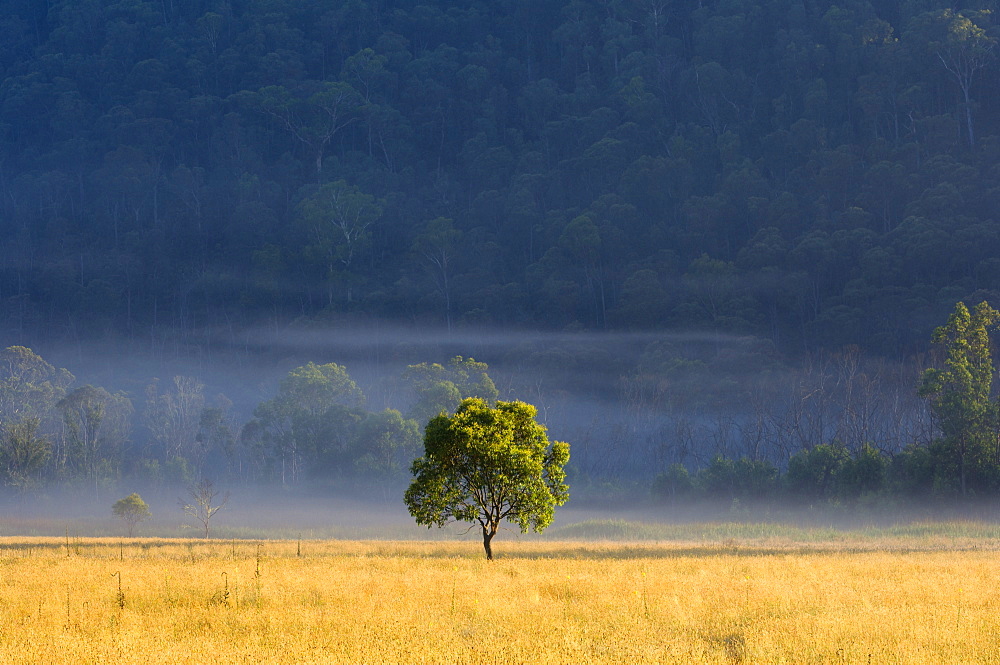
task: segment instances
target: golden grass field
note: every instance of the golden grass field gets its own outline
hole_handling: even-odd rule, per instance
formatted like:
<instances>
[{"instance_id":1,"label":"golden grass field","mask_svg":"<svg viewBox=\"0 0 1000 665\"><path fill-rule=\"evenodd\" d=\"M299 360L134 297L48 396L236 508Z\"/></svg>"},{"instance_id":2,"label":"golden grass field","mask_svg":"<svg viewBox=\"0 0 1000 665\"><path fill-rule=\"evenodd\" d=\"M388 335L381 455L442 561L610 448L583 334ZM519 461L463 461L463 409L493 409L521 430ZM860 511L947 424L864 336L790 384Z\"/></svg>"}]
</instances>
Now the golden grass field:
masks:
<instances>
[{"instance_id":1,"label":"golden grass field","mask_svg":"<svg viewBox=\"0 0 1000 665\"><path fill-rule=\"evenodd\" d=\"M1000 541L994 538L884 535L799 543L778 537L745 538L723 542L608 542L495 540L496 561L487 562L477 541L283 541L8 537L0 539L0 662L7 663L827 663L1000 663Z\"/></svg>"}]
</instances>

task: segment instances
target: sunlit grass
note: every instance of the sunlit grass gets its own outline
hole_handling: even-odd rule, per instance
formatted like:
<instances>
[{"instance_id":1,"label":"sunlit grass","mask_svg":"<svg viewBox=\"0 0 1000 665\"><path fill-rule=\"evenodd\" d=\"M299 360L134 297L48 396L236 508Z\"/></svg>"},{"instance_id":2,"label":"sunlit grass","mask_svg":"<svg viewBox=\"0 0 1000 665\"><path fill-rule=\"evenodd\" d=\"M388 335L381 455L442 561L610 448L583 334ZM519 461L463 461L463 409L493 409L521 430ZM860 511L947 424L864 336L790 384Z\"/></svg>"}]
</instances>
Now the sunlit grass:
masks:
<instances>
[{"instance_id":1,"label":"sunlit grass","mask_svg":"<svg viewBox=\"0 0 1000 665\"><path fill-rule=\"evenodd\" d=\"M958 541L969 541L969 545L1000 544L1000 525L976 521L918 522L880 526L871 525L852 528L835 528L831 526L802 526L794 523L725 521L698 523L650 523L621 520L589 520L550 529L544 536L550 539L676 541L722 542L735 540L761 542L832 543L882 545L893 543L900 546L907 544L924 547L955 546Z\"/></svg>"},{"instance_id":2,"label":"sunlit grass","mask_svg":"<svg viewBox=\"0 0 1000 665\"><path fill-rule=\"evenodd\" d=\"M986 525L959 525L903 529L894 534L857 532L850 538L794 540L783 534L726 531L725 540L583 542L510 539L497 545L497 561L487 563L476 541L209 540L86 538L0 538L0 663L178 663L182 662L453 663L553 662L857 663L1000 662L997 646L1000 635L1000 543ZM700 525L708 532L723 525Z\"/></svg>"}]
</instances>

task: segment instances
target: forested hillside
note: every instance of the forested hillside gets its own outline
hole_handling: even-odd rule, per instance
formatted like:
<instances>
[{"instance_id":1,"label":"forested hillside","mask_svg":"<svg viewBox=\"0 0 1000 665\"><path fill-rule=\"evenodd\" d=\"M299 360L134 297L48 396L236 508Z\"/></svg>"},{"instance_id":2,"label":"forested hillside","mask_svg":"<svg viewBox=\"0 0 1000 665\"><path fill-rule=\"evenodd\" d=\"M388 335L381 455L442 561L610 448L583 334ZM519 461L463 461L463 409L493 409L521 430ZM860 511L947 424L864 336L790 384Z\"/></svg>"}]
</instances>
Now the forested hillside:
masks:
<instances>
[{"instance_id":1,"label":"forested hillside","mask_svg":"<svg viewBox=\"0 0 1000 665\"><path fill-rule=\"evenodd\" d=\"M992 3L907 2L584 0L487 1L163 0L4 0L0 29L0 311L7 343L33 344L40 337L145 339L315 318L384 319L440 325L557 329L694 329L770 338L787 353L858 344L879 354L900 355L926 347L929 332L961 298L975 303L1000 289L1000 227L994 222L1000 188L1000 106Z\"/></svg>"}]
</instances>

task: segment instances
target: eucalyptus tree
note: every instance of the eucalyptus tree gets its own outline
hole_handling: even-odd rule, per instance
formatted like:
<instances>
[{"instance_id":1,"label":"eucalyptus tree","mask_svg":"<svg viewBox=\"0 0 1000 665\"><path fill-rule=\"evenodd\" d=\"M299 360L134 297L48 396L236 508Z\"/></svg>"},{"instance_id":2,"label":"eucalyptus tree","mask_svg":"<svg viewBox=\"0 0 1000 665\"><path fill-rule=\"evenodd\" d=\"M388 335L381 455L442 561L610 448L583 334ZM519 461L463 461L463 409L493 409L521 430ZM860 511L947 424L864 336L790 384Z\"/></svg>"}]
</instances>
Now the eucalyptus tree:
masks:
<instances>
[{"instance_id":1,"label":"eucalyptus tree","mask_svg":"<svg viewBox=\"0 0 1000 665\"><path fill-rule=\"evenodd\" d=\"M322 171L325 153L336 135L356 120L362 99L350 84L340 81L307 81L301 82L291 90L275 85L262 88L255 94L254 105L259 112L270 118L302 144L314 162L317 179Z\"/></svg>"},{"instance_id":2,"label":"eucalyptus tree","mask_svg":"<svg viewBox=\"0 0 1000 665\"><path fill-rule=\"evenodd\" d=\"M339 281L344 283L347 302L353 301L353 282L357 280L355 261L370 244L372 235L372 228L382 215L383 202L342 180L308 188L297 209L298 214L308 234L309 243L305 250L307 255L322 264L328 284L328 303L334 305L334 284Z\"/></svg>"},{"instance_id":3,"label":"eucalyptus tree","mask_svg":"<svg viewBox=\"0 0 1000 665\"><path fill-rule=\"evenodd\" d=\"M185 516L191 518L201 524L203 531L202 537L207 539L210 534L210 523L215 514L224 508L230 497L230 493L226 491L221 500L217 500L220 493L214 486L211 480L204 479L188 487L188 499L179 499L179 504Z\"/></svg>"},{"instance_id":4,"label":"eucalyptus tree","mask_svg":"<svg viewBox=\"0 0 1000 665\"><path fill-rule=\"evenodd\" d=\"M418 524L441 527L450 522L466 522L480 527L487 559L493 559L491 542L504 521L517 524L523 534L532 530L540 532L552 523L555 507L564 504L569 497L564 468L569 459L569 443L548 440L545 427L536 422L536 407L522 402L498 402L494 408L481 399L472 398L462 401L454 415L439 415L430 421L425 430L424 455L412 463L414 479L405 494L405 503Z\"/></svg>"},{"instance_id":5,"label":"eucalyptus tree","mask_svg":"<svg viewBox=\"0 0 1000 665\"><path fill-rule=\"evenodd\" d=\"M932 43L936 56L960 89L962 96L968 141L971 148L975 148L976 144L973 119L973 108L972 89L976 78L991 62L995 56L996 38L987 33L989 12L972 12L967 15L961 12L956 13L949 8L940 13L939 21L943 24L946 34L941 41Z\"/></svg>"},{"instance_id":6,"label":"eucalyptus tree","mask_svg":"<svg viewBox=\"0 0 1000 665\"><path fill-rule=\"evenodd\" d=\"M103 388L86 385L74 390L56 404L63 416L65 444L59 464L97 484L103 476L115 476L121 460L123 448L130 435L132 427L131 419L134 411L131 401L124 393L110 393Z\"/></svg>"},{"instance_id":7,"label":"eucalyptus tree","mask_svg":"<svg viewBox=\"0 0 1000 665\"><path fill-rule=\"evenodd\" d=\"M133 493L128 496L121 499L115 502L112 507L112 514L123 522L126 526L129 538L133 536L136 525L152 517L147 504L138 493Z\"/></svg>"},{"instance_id":8,"label":"eucalyptus tree","mask_svg":"<svg viewBox=\"0 0 1000 665\"><path fill-rule=\"evenodd\" d=\"M494 382L488 374L488 364L456 355L445 366L438 363L423 363L409 366L403 375L403 381L415 392L416 400L410 410L410 416L422 424L442 412L452 413L463 399L476 397L490 403L496 400L499 394Z\"/></svg>"},{"instance_id":9,"label":"eucalyptus tree","mask_svg":"<svg viewBox=\"0 0 1000 665\"><path fill-rule=\"evenodd\" d=\"M9 485L24 489L34 484L52 454L53 444L58 428L56 405L65 395L74 378L68 370L56 368L27 347L12 346L0 351L0 469L4 481Z\"/></svg>"},{"instance_id":10,"label":"eucalyptus tree","mask_svg":"<svg viewBox=\"0 0 1000 665\"><path fill-rule=\"evenodd\" d=\"M989 474L996 471L995 459L991 470L989 455L992 433L991 422L995 409L991 403L992 378L994 370L991 356L989 330L1000 321L1000 313L984 301L970 312L963 302L957 303L946 324L935 329L931 339L944 349L945 357L942 368L929 368L924 371L918 393L927 399L941 435L934 448L940 455L942 464L938 468L939 479L949 483L957 481L960 494L965 497L972 488L983 486ZM950 477L940 478L942 472Z\"/></svg>"},{"instance_id":11,"label":"eucalyptus tree","mask_svg":"<svg viewBox=\"0 0 1000 665\"><path fill-rule=\"evenodd\" d=\"M5 423L0 428L0 470L4 483L21 491L29 489L37 484L39 471L51 456L52 444L50 439L40 433L39 418L27 417L16 421Z\"/></svg>"},{"instance_id":12,"label":"eucalyptus tree","mask_svg":"<svg viewBox=\"0 0 1000 665\"><path fill-rule=\"evenodd\" d=\"M431 279L436 290L443 299L446 327L450 334L452 326L452 311L455 264L462 255L461 243L463 235L461 229L455 229L453 219L438 217L426 223L422 231L415 238L412 245L413 254L422 265Z\"/></svg>"},{"instance_id":13,"label":"eucalyptus tree","mask_svg":"<svg viewBox=\"0 0 1000 665\"><path fill-rule=\"evenodd\" d=\"M43 420L51 416L55 405L66 393L67 388L73 383L74 377L68 370L56 368L30 349L22 346L12 346L0 351L0 421L9 422L27 417L36 417Z\"/></svg>"},{"instance_id":14,"label":"eucalyptus tree","mask_svg":"<svg viewBox=\"0 0 1000 665\"><path fill-rule=\"evenodd\" d=\"M201 414L205 406L204 385L196 378L184 376L175 376L170 387L161 391L158 379L154 379L146 389L146 402L143 417L143 423L150 433L152 442L158 446L167 463L179 457L189 461L196 455L196 442Z\"/></svg>"},{"instance_id":15,"label":"eucalyptus tree","mask_svg":"<svg viewBox=\"0 0 1000 665\"><path fill-rule=\"evenodd\" d=\"M353 431L366 414L362 408L365 400L363 393L343 366L332 363L320 365L311 362L292 370L281 382L276 396L258 405L248 430L266 446L283 484L294 484L300 480L304 472L322 467L337 467L351 444Z\"/></svg>"},{"instance_id":16,"label":"eucalyptus tree","mask_svg":"<svg viewBox=\"0 0 1000 665\"><path fill-rule=\"evenodd\" d=\"M398 410L386 409L380 412L369 413L359 422L355 432L352 453L354 457L353 464L359 473L397 478L406 472L406 462L412 459L413 453L419 449L420 439L420 430L416 420L404 418Z\"/></svg>"}]
</instances>

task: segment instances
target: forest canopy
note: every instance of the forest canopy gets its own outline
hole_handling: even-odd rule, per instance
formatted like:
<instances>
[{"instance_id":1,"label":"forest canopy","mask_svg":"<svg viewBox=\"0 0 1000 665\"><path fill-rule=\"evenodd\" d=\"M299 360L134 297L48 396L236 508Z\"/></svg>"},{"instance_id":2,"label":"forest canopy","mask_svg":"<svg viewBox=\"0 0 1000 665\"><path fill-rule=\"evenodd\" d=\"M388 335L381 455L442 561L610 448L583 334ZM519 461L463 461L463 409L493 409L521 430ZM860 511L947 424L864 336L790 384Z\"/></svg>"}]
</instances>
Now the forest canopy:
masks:
<instances>
[{"instance_id":1,"label":"forest canopy","mask_svg":"<svg viewBox=\"0 0 1000 665\"><path fill-rule=\"evenodd\" d=\"M189 483L208 472L237 482L299 485L404 475L426 421L472 397L526 399L573 448L573 487L599 487L607 478L653 480L666 496L700 492L759 498L775 487L836 498L889 491L968 496L997 491L995 388L981 381L967 385L928 343L958 302L1000 304L1000 228L996 221L1000 142L996 2L823 1L499 0L191 0L10 0L0 21L0 344L0 481L18 491L53 483L84 483L97 489L129 476L156 484ZM232 402L201 373L162 366L189 360L200 370L220 361L256 365ZM90 343L132 360L154 357L158 370L128 367L103 386L84 369ZM81 380L41 358L73 347ZM369 342L388 330L387 341L340 358L353 330ZM311 334L328 336L323 345L288 350ZM421 346L412 331L430 331L442 344ZM969 399L970 426L953 402ZM485 340L486 332L516 340L512 346Z\"/></svg>"},{"instance_id":2,"label":"forest canopy","mask_svg":"<svg viewBox=\"0 0 1000 665\"><path fill-rule=\"evenodd\" d=\"M974 303L1000 292L1000 233L995 219L1000 112L994 3L726 1L667 3L656 0L418 1L367 0L329 4L318 0L147 1L9 0L0 25L0 309L9 343L31 344L40 337L81 338L111 334L131 340L163 332L195 340L205 330L330 317L390 320L457 326L606 330L692 329L770 338L781 350L799 352L854 344L889 356L911 353L960 298Z\"/></svg>"}]
</instances>

